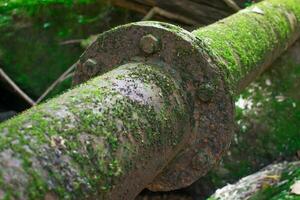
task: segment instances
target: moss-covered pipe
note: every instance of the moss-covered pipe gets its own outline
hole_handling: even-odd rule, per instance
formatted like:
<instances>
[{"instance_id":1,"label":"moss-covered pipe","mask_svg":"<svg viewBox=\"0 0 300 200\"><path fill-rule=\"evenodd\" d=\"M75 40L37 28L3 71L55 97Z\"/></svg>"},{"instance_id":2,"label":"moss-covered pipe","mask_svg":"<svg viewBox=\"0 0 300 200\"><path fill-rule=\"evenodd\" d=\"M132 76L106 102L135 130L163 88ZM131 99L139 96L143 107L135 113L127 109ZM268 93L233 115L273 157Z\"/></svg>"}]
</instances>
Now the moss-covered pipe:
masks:
<instances>
[{"instance_id":1,"label":"moss-covered pipe","mask_svg":"<svg viewBox=\"0 0 300 200\"><path fill-rule=\"evenodd\" d=\"M299 0L266 0L241 11L234 15L209 26L196 30L191 33L197 40L197 44L201 52L198 56L207 62L199 62L198 70L201 71L203 67L215 69L221 76L212 78L207 73L203 76L198 74L199 79L208 79L195 86L198 88L197 94L200 98L201 105L212 106L213 104L220 105L227 100L215 102L216 91L220 88L214 84L216 79L221 79L223 80L232 101L246 86L258 76L283 52L294 42L299 38L300 32L300 4ZM178 155L168 166L164 171L154 182L153 186L148 188L154 191L177 189L188 185L198 177L203 176L207 171L206 164L210 170L215 163L221 161L217 157L223 154L215 153L220 146L226 144L226 140L222 140L226 134L225 127L224 131L217 134L213 128L216 124L222 123L222 119L217 123L214 118L210 116L208 121L215 121L212 126L201 129L201 126L207 122L207 116L201 118L194 117L195 121L200 123L194 128L197 132L197 139L189 142L190 146L185 147L185 152ZM187 54L192 61L193 57L192 53L185 53L177 52L185 60L185 54ZM201 114L206 113L203 108L199 108ZM190 152L198 150L198 156ZM197 167L192 167L194 163L197 163ZM226 153L226 147L221 150ZM187 161L190 156L192 162ZM229 112L226 118L230 118ZM230 133L232 137L233 129ZM203 155L203 151L208 153ZM182 167L178 167L180 162ZM193 109L197 112L197 108Z\"/></svg>"},{"instance_id":2,"label":"moss-covered pipe","mask_svg":"<svg viewBox=\"0 0 300 200\"><path fill-rule=\"evenodd\" d=\"M137 63L131 63L120 67L108 73L94 79L44 104L33 108L11 120L0 125L0 199L129 199L133 199L153 178L177 152L178 144L189 127L186 115L186 103L185 94L174 79L166 74L158 67Z\"/></svg>"},{"instance_id":3,"label":"moss-covered pipe","mask_svg":"<svg viewBox=\"0 0 300 200\"><path fill-rule=\"evenodd\" d=\"M243 89L256 77L261 73L284 51L300 36L300 0L265 0L239 12L225 19L204 28L201 28L192 32L201 42L203 47L209 52L215 64L224 71L226 79L237 95Z\"/></svg>"},{"instance_id":4,"label":"moss-covered pipe","mask_svg":"<svg viewBox=\"0 0 300 200\"><path fill-rule=\"evenodd\" d=\"M216 189L221 188L229 183L233 183L244 177L257 171L263 167L275 161L290 160L298 157L297 153L300 149L300 122L300 90L298 89L300 85L300 41L298 40L292 47L271 65L271 67L247 87L236 100L236 117L235 115L236 128L235 133L228 152L223 156L222 161L219 165L206 175L198 180L191 186L184 190L191 194L194 198L205 197L212 194Z\"/></svg>"},{"instance_id":5,"label":"moss-covered pipe","mask_svg":"<svg viewBox=\"0 0 300 200\"><path fill-rule=\"evenodd\" d=\"M243 11L214 25L196 31L192 34L177 27L160 23L143 23L129 25L114 29L100 36L81 58L78 64L75 79L80 82L105 71L112 70L42 105L38 106L7 122L0 125L0 199L133 199L136 194L145 187L155 190L166 190L186 186L204 174L217 162L228 147L231 131L233 95L228 94L227 89L243 88L282 52L299 35L300 13L300 5L298 0L267 0L262 3ZM141 38L150 42L150 46L139 42Z\"/></svg>"},{"instance_id":6,"label":"moss-covered pipe","mask_svg":"<svg viewBox=\"0 0 300 200\"><path fill-rule=\"evenodd\" d=\"M299 158L300 142L299 138L300 136L300 90L298 89L300 85L300 40L299 40L273 63L271 67L241 93L240 97L236 99L237 110L235 119L236 125L235 133L228 152L223 156L221 164L213 169L206 175L195 182L195 183L179 192L159 193L154 193L144 192L137 200L171 200L176 199L189 200L208 197L218 189L235 182L244 177L254 173L273 162L286 160L288 161ZM181 193L188 197L181 198ZM262 189L268 189L268 187Z\"/></svg>"}]
</instances>

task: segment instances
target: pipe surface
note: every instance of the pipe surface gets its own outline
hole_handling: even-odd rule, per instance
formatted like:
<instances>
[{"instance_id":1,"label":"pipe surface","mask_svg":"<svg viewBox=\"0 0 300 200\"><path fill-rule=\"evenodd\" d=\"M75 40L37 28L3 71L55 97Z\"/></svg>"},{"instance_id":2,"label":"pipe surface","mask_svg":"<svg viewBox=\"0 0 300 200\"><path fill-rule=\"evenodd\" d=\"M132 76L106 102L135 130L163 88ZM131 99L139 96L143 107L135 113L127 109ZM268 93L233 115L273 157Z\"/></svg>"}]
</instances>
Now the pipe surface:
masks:
<instances>
[{"instance_id":1,"label":"pipe surface","mask_svg":"<svg viewBox=\"0 0 300 200\"><path fill-rule=\"evenodd\" d=\"M218 163L228 148L232 134L233 116L233 97L257 76L294 41L298 38L300 31L300 0L266 0L217 23L190 33L178 27L163 23L147 22L126 25L102 34L95 43L91 45L78 62L74 83L80 83L95 77L88 82L44 104L37 106L14 118L0 125L0 199L132 199L145 187L157 191L171 190L189 185Z\"/></svg>"},{"instance_id":2,"label":"pipe surface","mask_svg":"<svg viewBox=\"0 0 300 200\"><path fill-rule=\"evenodd\" d=\"M178 144L189 127L186 104L186 95L178 85L178 81L167 75L158 67L150 66L140 63L131 63L116 68L110 72L94 79L42 105L37 106L9 121L0 125L0 194L2 199L133 199L152 179L166 164L168 159L172 158L178 150Z\"/></svg>"},{"instance_id":3,"label":"pipe surface","mask_svg":"<svg viewBox=\"0 0 300 200\"><path fill-rule=\"evenodd\" d=\"M267 0L256 4L231 16L206 27L196 30L192 32L201 42L202 47L209 52L214 63L225 73L225 77L230 86L237 94L265 70L273 61L299 38L300 32L300 0Z\"/></svg>"}]
</instances>

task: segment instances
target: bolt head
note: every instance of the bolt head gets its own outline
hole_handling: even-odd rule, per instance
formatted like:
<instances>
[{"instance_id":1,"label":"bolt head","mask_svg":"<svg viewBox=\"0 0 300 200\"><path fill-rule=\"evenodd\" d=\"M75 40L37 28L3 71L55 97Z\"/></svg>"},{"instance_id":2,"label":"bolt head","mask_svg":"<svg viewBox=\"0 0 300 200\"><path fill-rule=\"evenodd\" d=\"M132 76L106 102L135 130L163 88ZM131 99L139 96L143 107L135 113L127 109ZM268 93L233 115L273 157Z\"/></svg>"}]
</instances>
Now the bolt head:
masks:
<instances>
[{"instance_id":1,"label":"bolt head","mask_svg":"<svg viewBox=\"0 0 300 200\"><path fill-rule=\"evenodd\" d=\"M215 159L213 158L211 153L207 152L204 150L197 152L192 159L191 165L193 169L197 170L201 170L205 165L209 166L213 166L215 163Z\"/></svg>"},{"instance_id":2,"label":"bolt head","mask_svg":"<svg viewBox=\"0 0 300 200\"><path fill-rule=\"evenodd\" d=\"M197 95L200 100L204 102L207 102L211 100L215 93L215 86L214 88L213 84L209 83L204 83L206 84L203 84L199 86L198 87L197 91Z\"/></svg>"},{"instance_id":3,"label":"bolt head","mask_svg":"<svg viewBox=\"0 0 300 200\"><path fill-rule=\"evenodd\" d=\"M97 64L97 62L93 59L88 59L84 62L83 67L83 72L88 75L91 76L96 75L98 71Z\"/></svg>"},{"instance_id":4,"label":"bolt head","mask_svg":"<svg viewBox=\"0 0 300 200\"><path fill-rule=\"evenodd\" d=\"M140 41L140 47L143 51L144 52L147 54L151 54L156 53L159 49L159 39L158 39L154 36L152 34L148 34L148 35L143 36Z\"/></svg>"}]
</instances>

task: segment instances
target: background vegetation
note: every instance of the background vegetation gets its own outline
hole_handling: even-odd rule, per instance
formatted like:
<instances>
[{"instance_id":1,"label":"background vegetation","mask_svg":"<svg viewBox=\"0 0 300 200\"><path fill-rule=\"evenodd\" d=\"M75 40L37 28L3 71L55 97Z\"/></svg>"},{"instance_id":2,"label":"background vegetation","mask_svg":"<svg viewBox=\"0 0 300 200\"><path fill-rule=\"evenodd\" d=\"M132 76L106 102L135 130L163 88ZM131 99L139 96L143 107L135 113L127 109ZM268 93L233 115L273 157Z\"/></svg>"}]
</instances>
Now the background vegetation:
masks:
<instances>
[{"instance_id":1,"label":"background vegetation","mask_svg":"<svg viewBox=\"0 0 300 200\"><path fill-rule=\"evenodd\" d=\"M85 44L83 40L94 34L98 34L108 29L113 26L135 20L134 15L123 9L114 7L103 1L85 0L80 0L76 1L70 0L5 0L0 3L0 65L9 76L30 96L34 99L38 98L47 88L53 82L68 68L77 60L85 48ZM49 95L52 96L70 87L70 79L61 84Z\"/></svg>"}]
</instances>

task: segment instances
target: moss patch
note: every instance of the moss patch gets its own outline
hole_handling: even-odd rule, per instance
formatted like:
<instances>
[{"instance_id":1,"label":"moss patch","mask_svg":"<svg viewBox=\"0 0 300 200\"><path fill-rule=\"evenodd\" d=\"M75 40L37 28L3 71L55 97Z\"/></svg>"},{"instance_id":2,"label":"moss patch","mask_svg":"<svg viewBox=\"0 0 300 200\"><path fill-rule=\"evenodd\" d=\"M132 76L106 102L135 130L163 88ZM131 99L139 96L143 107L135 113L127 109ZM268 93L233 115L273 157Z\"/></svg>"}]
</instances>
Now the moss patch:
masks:
<instances>
[{"instance_id":1,"label":"moss patch","mask_svg":"<svg viewBox=\"0 0 300 200\"><path fill-rule=\"evenodd\" d=\"M181 103L180 86L158 68L140 64L134 64L121 67L76 88L44 104L40 105L5 123L0 125L0 171L2 175L0 183L0 190L4 191L7 198L27 197L31 199L42 199L48 195L63 199L108 198L109 192L122 180L122 176L139 167L139 159L143 159L142 152L151 152L150 149L157 149L176 146L185 130L175 129L178 122L185 123L186 118L185 114L186 110L185 105ZM144 155L148 160L152 155ZM18 175L16 179L12 172ZM10 164L5 162L11 160Z\"/></svg>"},{"instance_id":2,"label":"moss patch","mask_svg":"<svg viewBox=\"0 0 300 200\"><path fill-rule=\"evenodd\" d=\"M227 80L231 88L235 91L236 87L240 86L242 80L251 72L255 71L260 71L261 66L268 63L270 59L272 59L284 50L289 43L293 35L295 35L295 30L299 29L300 15L300 3L296 0L288 0L283 2L276 0L269 0L254 5L212 25L202 28L193 32L197 37L202 45L217 64L224 72Z\"/></svg>"}]
</instances>

